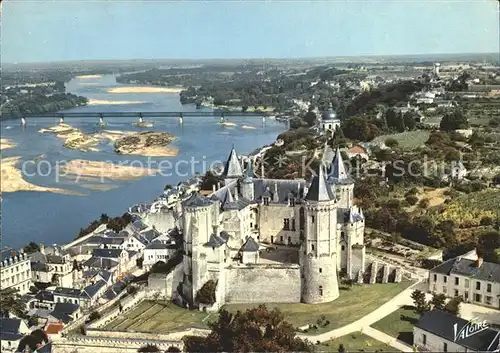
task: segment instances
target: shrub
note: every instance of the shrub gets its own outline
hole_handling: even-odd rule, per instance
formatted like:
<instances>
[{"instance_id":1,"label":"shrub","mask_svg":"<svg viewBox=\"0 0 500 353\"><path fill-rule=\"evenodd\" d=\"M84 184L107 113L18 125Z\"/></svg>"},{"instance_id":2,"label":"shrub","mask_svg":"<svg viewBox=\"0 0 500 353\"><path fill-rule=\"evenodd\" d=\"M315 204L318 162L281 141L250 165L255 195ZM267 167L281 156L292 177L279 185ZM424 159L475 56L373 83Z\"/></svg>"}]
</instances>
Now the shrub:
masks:
<instances>
[{"instance_id":1,"label":"shrub","mask_svg":"<svg viewBox=\"0 0 500 353\"><path fill-rule=\"evenodd\" d=\"M387 138L385 141L385 145L388 147L393 148L398 147L399 144L397 140L393 138Z\"/></svg>"},{"instance_id":2,"label":"shrub","mask_svg":"<svg viewBox=\"0 0 500 353\"><path fill-rule=\"evenodd\" d=\"M418 201L418 197L414 195L408 195L405 199L408 203L410 205L415 205Z\"/></svg>"},{"instance_id":3,"label":"shrub","mask_svg":"<svg viewBox=\"0 0 500 353\"><path fill-rule=\"evenodd\" d=\"M215 281L211 280L209 280L203 285L197 293L196 296L195 300L201 304L212 305L216 302L216 298L215 294L217 285Z\"/></svg>"},{"instance_id":4,"label":"shrub","mask_svg":"<svg viewBox=\"0 0 500 353\"><path fill-rule=\"evenodd\" d=\"M419 207L423 209L428 208L430 203L429 199L427 198L425 198L421 200L420 201L418 204Z\"/></svg>"}]
</instances>

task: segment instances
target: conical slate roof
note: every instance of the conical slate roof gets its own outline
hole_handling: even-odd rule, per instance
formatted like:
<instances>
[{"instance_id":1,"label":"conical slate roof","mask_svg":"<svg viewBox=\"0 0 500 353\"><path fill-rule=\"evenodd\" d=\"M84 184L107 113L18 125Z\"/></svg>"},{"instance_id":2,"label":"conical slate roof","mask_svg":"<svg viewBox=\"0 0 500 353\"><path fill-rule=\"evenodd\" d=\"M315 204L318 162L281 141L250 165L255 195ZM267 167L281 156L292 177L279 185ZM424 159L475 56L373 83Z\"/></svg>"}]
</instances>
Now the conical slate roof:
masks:
<instances>
[{"instance_id":1,"label":"conical slate roof","mask_svg":"<svg viewBox=\"0 0 500 353\"><path fill-rule=\"evenodd\" d=\"M235 150L234 145L230 153L225 165L223 176L227 178L237 178L243 176L243 173L242 168Z\"/></svg>"},{"instance_id":2,"label":"conical slate roof","mask_svg":"<svg viewBox=\"0 0 500 353\"><path fill-rule=\"evenodd\" d=\"M348 179L348 176L346 172L344 162L339 148L337 148L335 155L332 162L330 169L329 177L333 179L335 181L340 181Z\"/></svg>"},{"instance_id":3,"label":"conical slate roof","mask_svg":"<svg viewBox=\"0 0 500 353\"><path fill-rule=\"evenodd\" d=\"M325 166L326 167L330 167L335 156L335 152L333 150L328 144L326 141L325 144L323 152L322 162Z\"/></svg>"},{"instance_id":4,"label":"conical slate roof","mask_svg":"<svg viewBox=\"0 0 500 353\"><path fill-rule=\"evenodd\" d=\"M314 176L314 177L310 186L307 193L306 198L307 201L330 201L334 199L334 195L330 187L327 183L323 170L323 166L320 164L318 175Z\"/></svg>"},{"instance_id":5,"label":"conical slate roof","mask_svg":"<svg viewBox=\"0 0 500 353\"><path fill-rule=\"evenodd\" d=\"M247 167L245 171L245 177L243 180L243 182L247 183L251 183L253 180L254 175L253 170L252 162L250 159L247 163Z\"/></svg>"}]
</instances>

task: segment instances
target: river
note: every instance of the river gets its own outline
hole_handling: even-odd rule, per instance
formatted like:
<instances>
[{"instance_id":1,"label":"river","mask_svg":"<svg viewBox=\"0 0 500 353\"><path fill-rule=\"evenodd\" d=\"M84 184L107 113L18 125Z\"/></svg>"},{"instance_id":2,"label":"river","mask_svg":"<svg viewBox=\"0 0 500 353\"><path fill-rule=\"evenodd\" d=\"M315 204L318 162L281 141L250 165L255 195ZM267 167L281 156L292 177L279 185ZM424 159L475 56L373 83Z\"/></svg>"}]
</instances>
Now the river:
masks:
<instances>
[{"instance_id":1,"label":"river","mask_svg":"<svg viewBox=\"0 0 500 353\"><path fill-rule=\"evenodd\" d=\"M179 172L157 174L130 181L114 182L117 188L106 191L83 189L79 183L57 180L53 173L44 176L34 173L24 176L25 180L38 185L61 188L81 192L84 196L69 195L46 192L21 191L3 194L2 215L2 246L20 247L31 241L47 244L62 244L75 238L79 231L103 213L113 216L123 213L133 204L151 201L159 195L167 184L175 184L192 176L194 171L203 172L211 162L226 160L233 143L239 153L247 154L259 147L273 142L278 134L286 130L285 124L268 119L264 125L259 117L231 117L230 121L237 125L233 127L220 126L215 117L184 117L184 124L179 124L178 118L147 118L155 124L150 130L170 132L176 136L173 146L179 149L178 156L157 158L132 157L140 163L158 163L167 159L171 166L179 165ZM38 133L40 129L56 125L58 120L50 118L29 118L27 126L23 128L17 121L2 121L2 137L15 143L16 147L3 150L2 157L21 156L23 161L37 160L39 166L42 159L48 165L53 165L59 161L68 161L76 159L117 162L131 160L130 156L122 156L114 154L112 145L106 146L98 152L80 152L63 147L63 142L54 135ZM109 88L129 86L116 83L113 75L85 79L75 78L66 84L67 92L81 95L93 100L103 101L140 102L134 104L102 105L91 105L67 110L80 112L153 111L168 111L191 112L197 111L193 105L180 105L178 93L108 93ZM110 118L106 123L109 130L135 130L133 118ZM66 123L88 132L96 130L96 120L87 118L67 118ZM255 129L243 129L243 125L253 126ZM41 168L42 174L49 174ZM195 165L193 172L190 165Z\"/></svg>"}]
</instances>

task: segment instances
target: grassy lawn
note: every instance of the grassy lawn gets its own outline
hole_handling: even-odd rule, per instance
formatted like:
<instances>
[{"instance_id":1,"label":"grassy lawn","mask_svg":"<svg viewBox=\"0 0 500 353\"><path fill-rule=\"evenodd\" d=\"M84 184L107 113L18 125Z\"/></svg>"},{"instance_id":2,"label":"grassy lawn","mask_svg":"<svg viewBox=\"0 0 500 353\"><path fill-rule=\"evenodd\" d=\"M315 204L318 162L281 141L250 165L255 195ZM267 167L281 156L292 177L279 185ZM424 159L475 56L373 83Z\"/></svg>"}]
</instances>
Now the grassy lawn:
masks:
<instances>
[{"instance_id":1,"label":"grassy lawn","mask_svg":"<svg viewBox=\"0 0 500 353\"><path fill-rule=\"evenodd\" d=\"M415 131L409 131L400 133L384 135L376 137L373 142L385 142L386 139L390 138L395 139L398 143L399 147L406 150L411 150L418 147L423 146L429 138L430 134L428 131L418 130Z\"/></svg>"},{"instance_id":2,"label":"grassy lawn","mask_svg":"<svg viewBox=\"0 0 500 353\"><path fill-rule=\"evenodd\" d=\"M413 345L413 325L418 321L419 315L414 310L413 306L404 306L375 323L371 325L374 328L400 340L410 345Z\"/></svg>"},{"instance_id":3,"label":"grassy lawn","mask_svg":"<svg viewBox=\"0 0 500 353\"><path fill-rule=\"evenodd\" d=\"M268 308L277 308L283 312L285 319L291 323L296 327L300 327L309 324L315 324L323 314L330 323L330 324L324 327L320 327L315 330L309 330L308 333L315 334L338 328L344 326L357 320L376 309L380 306L388 301L412 284L408 281L404 281L400 283L354 285L351 289L345 289L340 291L340 297L335 301L328 303L312 305L299 303L295 304L267 304ZM258 304L229 304L223 307L232 312L239 310L243 311L256 306Z\"/></svg>"},{"instance_id":4,"label":"grassy lawn","mask_svg":"<svg viewBox=\"0 0 500 353\"><path fill-rule=\"evenodd\" d=\"M203 321L209 314L203 312L185 309L181 308L170 302L159 302L143 301L134 309L122 315L118 318L107 325L104 329L113 330L141 331L150 332L167 332L170 330L192 327L207 328Z\"/></svg>"},{"instance_id":5,"label":"grassy lawn","mask_svg":"<svg viewBox=\"0 0 500 353\"><path fill-rule=\"evenodd\" d=\"M358 351L375 352L379 350L383 352L394 352L398 350L382 342L375 340L375 339L363 334L360 332L356 332L351 334L344 336L328 341L322 343L316 346L317 351L322 352L338 352L338 348L341 343L347 352L356 352Z\"/></svg>"}]
</instances>

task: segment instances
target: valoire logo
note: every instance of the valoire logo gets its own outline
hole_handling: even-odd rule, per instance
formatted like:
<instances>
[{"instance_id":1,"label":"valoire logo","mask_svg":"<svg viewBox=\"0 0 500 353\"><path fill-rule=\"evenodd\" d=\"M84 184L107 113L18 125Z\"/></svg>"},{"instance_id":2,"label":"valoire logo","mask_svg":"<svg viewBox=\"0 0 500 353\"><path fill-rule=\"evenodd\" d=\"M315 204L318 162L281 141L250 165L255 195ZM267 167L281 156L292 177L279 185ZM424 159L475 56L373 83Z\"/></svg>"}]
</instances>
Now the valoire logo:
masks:
<instances>
[{"instance_id":1,"label":"valoire logo","mask_svg":"<svg viewBox=\"0 0 500 353\"><path fill-rule=\"evenodd\" d=\"M485 330L489 328L488 324L486 320L480 321L477 319L473 319L466 323L459 331L457 322L454 325L454 342L461 339L462 340L472 336Z\"/></svg>"}]
</instances>

